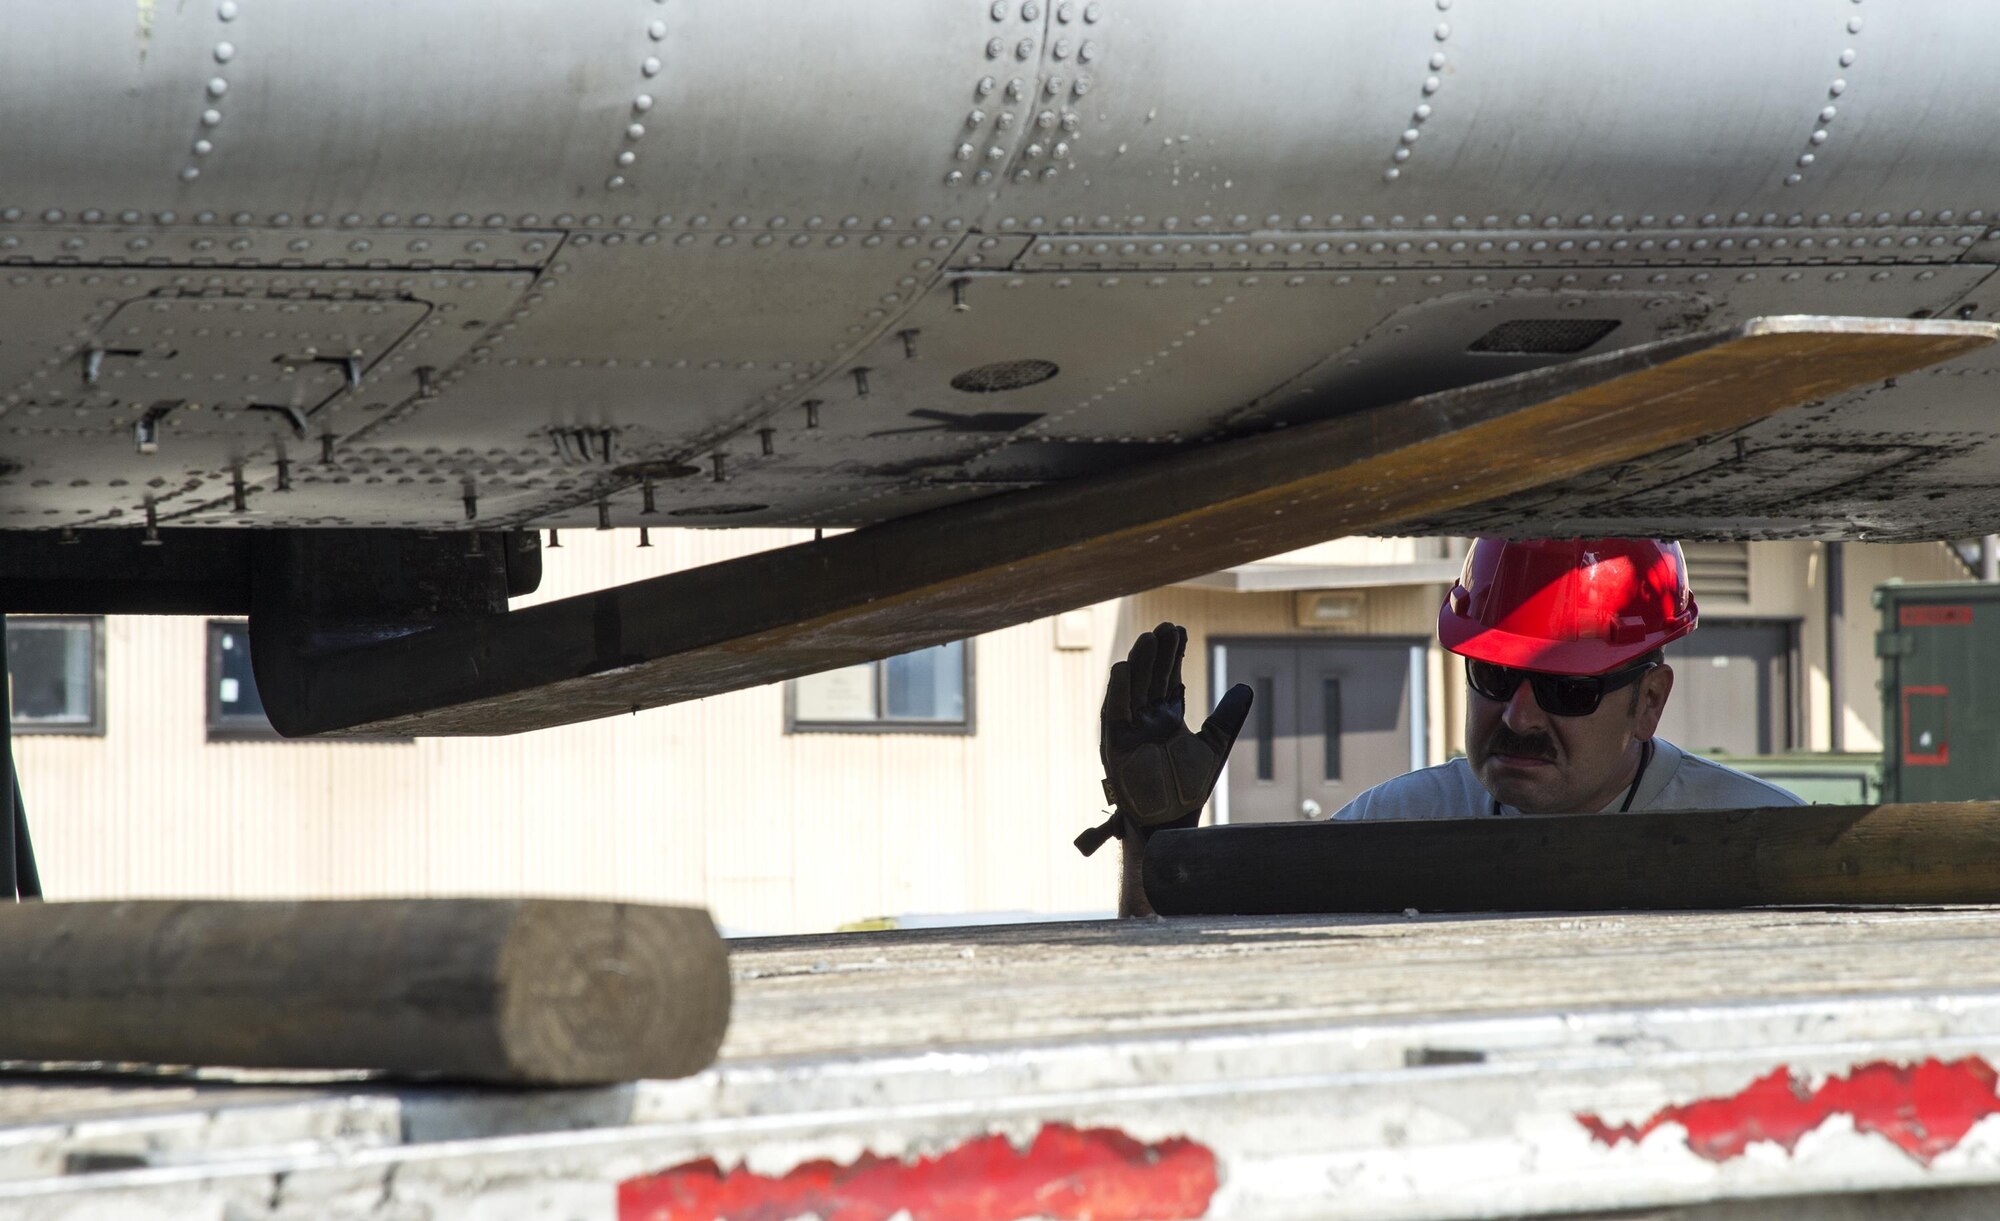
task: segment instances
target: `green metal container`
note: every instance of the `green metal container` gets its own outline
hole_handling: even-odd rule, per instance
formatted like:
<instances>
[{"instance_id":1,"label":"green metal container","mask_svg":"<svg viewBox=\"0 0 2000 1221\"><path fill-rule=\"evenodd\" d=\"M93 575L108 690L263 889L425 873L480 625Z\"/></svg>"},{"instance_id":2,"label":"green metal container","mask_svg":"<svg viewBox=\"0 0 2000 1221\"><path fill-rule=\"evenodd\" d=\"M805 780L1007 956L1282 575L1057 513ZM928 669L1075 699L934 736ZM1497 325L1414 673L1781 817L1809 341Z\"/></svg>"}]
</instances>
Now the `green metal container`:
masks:
<instances>
[{"instance_id":1,"label":"green metal container","mask_svg":"<svg viewBox=\"0 0 2000 1221\"><path fill-rule=\"evenodd\" d=\"M1884 800L1892 802L1949 802L2000 798L2000 585L1975 583L1905 584L1892 581L1876 589L1874 600L1882 615L1876 650L1882 662L1884 762Z\"/></svg>"},{"instance_id":2,"label":"green metal container","mask_svg":"<svg viewBox=\"0 0 2000 1221\"><path fill-rule=\"evenodd\" d=\"M1766 756L1705 755L1714 761L1767 781L1793 793L1810 804L1847 805L1877 804L1882 800L1881 755L1869 753L1798 753Z\"/></svg>"}]
</instances>

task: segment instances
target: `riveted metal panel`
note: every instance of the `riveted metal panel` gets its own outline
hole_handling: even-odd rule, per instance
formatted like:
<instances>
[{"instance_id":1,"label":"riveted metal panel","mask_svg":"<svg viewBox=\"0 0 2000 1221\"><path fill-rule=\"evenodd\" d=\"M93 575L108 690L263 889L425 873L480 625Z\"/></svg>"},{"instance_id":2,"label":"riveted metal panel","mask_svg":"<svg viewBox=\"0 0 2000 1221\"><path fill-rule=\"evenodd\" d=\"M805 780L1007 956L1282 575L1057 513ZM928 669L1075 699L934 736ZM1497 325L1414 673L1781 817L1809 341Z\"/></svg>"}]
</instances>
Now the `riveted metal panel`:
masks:
<instances>
[{"instance_id":1,"label":"riveted metal panel","mask_svg":"<svg viewBox=\"0 0 2000 1221\"><path fill-rule=\"evenodd\" d=\"M1057 115L1077 125L1050 177L1007 185L1000 210L1026 227L1109 231L1155 227L1228 232L1350 223L1405 229L1429 220L1459 227L1656 227L1808 221L1895 224L1988 220L1977 174L1992 83L1976 50L1994 37L1990 11L1970 0L1899 14L1816 2L1612 7L1566 0L1532 7L1271 3L1246 11L1195 4L1102 5L1103 24L1081 33L1097 46L1096 61L1073 72L1091 85L1086 97L1062 96ZM1933 179L1904 173L1913 145L1958 168ZM1582 148L1614 150L1615 168L1576 153Z\"/></svg>"},{"instance_id":2,"label":"riveted metal panel","mask_svg":"<svg viewBox=\"0 0 2000 1221\"><path fill-rule=\"evenodd\" d=\"M968 238L951 256L949 268L954 270L969 269L1004 269L1017 266L1020 258L1034 240L1023 234L989 234Z\"/></svg>"},{"instance_id":3,"label":"riveted metal panel","mask_svg":"<svg viewBox=\"0 0 2000 1221\"><path fill-rule=\"evenodd\" d=\"M683 359L824 362L851 348L885 319L907 307L934 278L959 239L937 234L686 234L576 234L492 347L503 358L600 361L615 358Z\"/></svg>"},{"instance_id":4,"label":"riveted metal panel","mask_svg":"<svg viewBox=\"0 0 2000 1221\"><path fill-rule=\"evenodd\" d=\"M1800 194L1807 213L1901 225L1988 219L1995 203L1991 172L1991 120L2000 102L2000 82L1983 64L1994 36L1994 10L1976 0L1942 0L1921 6L1848 3L1822 6L1800 14L1797 42L1812 49L1826 82L1822 93L1802 107L1794 123L1793 160L1784 180L1800 179L1785 194ZM1933 168L1920 176L1907 173L1913 151Z\"/></svg>"},{"instance_id":5,"label":"riveted metal panel","mask_svg":"<svg viewBox=\"0 0 2000 1221\"><path fill-rule=\"evenodd\" d=\"M86 5L25 9L11 25L4 69L16 122L0 154L15 171L9 201L29 210L170 212L183 219L247 212L261 221L279 216L393 225L390 215L451 228L482 224L490 213L510 217L567 211L578 192L604 182L647 48L644 11L635 6L556 7L461 0L373 11L366 20L341 3L128 5L96 0ZM88 140L92 156L79 158L70 139Z\"/></svg>"},{"instance_id":6,"label":"riveted metal panel","mask_svg":"<svg viewBox=\"0 0 2000 1221\"><path fill-rule=\"evenodd\" d=\"M246 430L259 412L291 413L302 431L309 416L351 389L401 341L422 326L431 309L418 301L301 301L175 296L126 300L110 313L79 357L79 392L111 409L175 398L186 401L170 427L181 436L269 432L264 421Z\"/></svg>"},{"instance_id":7,"label":"riveted metal panel","mask_svg":"<svg viewBox=\"0 0 2000 1221\"><path fill-rule=\"evenodd\" d=\"M1104 49L1084 108L1091 138L1075 142L1072 171L1034 193L1008 192L1007 210L1078 218L1062 228L1126 226L1136 214L1191 227L1239 231L1320 220L1413 223L1426 216L1540 225L1546 217L1622 215L1617 228L1646 214L1704 213L1706 200L1747 198L1778 186L1772 172L1788 162L1802 108L1825 89L1827 76L1814 57L1794 44L1806 4L1740 5L1714 0L1682 5L1608 8L1579 0L1535 7L1296 3L1261 4L1247 22L1242 9L1189 3L1105 5ZM1618 175L1604 175L1573 156L1579 144L1626 150ZM1731 91L1700 89L1702 79L1729 80Z\"/></svg>"},{"instance_id":8,"label":"riveted metal panel","mask_svg":"<svg viewBox=\"0 0 2000 1221\"><path fill-rule=\"evenodd\" d=\"M562 235L544 231L443 232L421 229L298 227L243 228L227 226L218 217L215 225L144 226L123 224L99 226L22 224L0 228L0 264L90 265L102 268L136 266L355 269L535 267L547 262Z\"/></svg>"},{"instance_id":9,"label":"riveted metal panel","mask_svg":"<svg viewBox=\"0 0 2000 1221\"><path fill-rule=\"evenodd\" d=\"M1173 340L1184 346L1224 309L1229 290L1210 277L1029 276L980 275L959 289L948 285L932 292L899 324L919 331L918 358L910 360L892 335L857 358L872 366L870 399L836 406L822 432L830 445L843 438L919 436L926 432L995 437L1017 432L1037 436L1068 435L1073 426L1065 420L1092 393L1113 385ZM1053 378L1000 393L969 393L952 387L952 378L968 371L1005 361L1045 361L1057 366ZM1117 431L1154 436L1202 425L1199 414L1157 398L1149 401L1147 418L1127 420ZM1208 405L1233 393L1219 375L1191 396ZM1280 357L1267 350L1259 361L1267 367ZM1222 355L1219 342L1207 354Z\"/></svg>"},{"instance_id":10,"label":"riveted metal panel","mask_svg":"<svg viewBox=\"0 0 2000 1221\"><path fill-rule=\"evenodd\" d=\"M1331 350L1329 355L1283 387L1248 405L1231 420L1232 426L1299 422L1400 401L1450 386L1490 380L1527 370L1701 329L1713 305L1696 292L1645 291L1633 275L1614 272L1576 275L1452 275L1447 282L1450 290L1394 309ZM1613 328L1601 338L1580 350L1559 354L1490 353L1472 350L1482 337L1508 323L1591 320Z\"/></svg>"},{"instance_id":11,"label":"riveted metal panel","mask_svg":"<svg viewBox=\"0 0 2000 1221\"><path fill-rule=\"evenodd\" d=\"M20 320L0 404L0 451L18 470L0 486L0 517L26 525L141 524L151 501L155 520L183 524L338 524L380 519L388 501L403 499L413 520L456 519L457 497L383 495L392 485L370 484L374 514L359 502L348 485L382 477L376 470L343 473L326 465L339 440L445 393L454 367L482 332L529 283L524 276L491 273L359 274L41 268L0 275L0 316Z\"/></svg>"},{"instance_id":12,"label":"riveted metal panel","mask_svg":"<svg viewBox=\"0 0 2000 1221\"><path fill-rule=\"evenodd\" d=\"M38 423L0 423L0 458L35 471L0 483L9 525L121 522L139 500L97 501L109 478L201 507L188 521L233 522L235 469L299 441L279 419L179 431L236 433L229 449L112 472L72 434L107 427L97 405L54 392L85 313L156 290L274 291L419 297L415 276L519 268L542 275L507 311L482 304L389 351L360 392L333 396L316 415L354 454L294 479L285 509L247 472L250 519L267 524L462 524L469 499L480 519L639 522L642 486L563 453L564 433L611 433L622 459L724 461L721 481L774 520L823 520L828 505L926 503L943 483L990 488L1108 472L1136 445L1220 435L1488 373L1459 344L1478 294L1565 293L1558 307L1620 318L1612 344L1670 332L1703 310L1718 319L1831 308L1810 271L1736 309L1761 270L1879 265L1884 287L1854 309L1890 318L1937 305L1904 271L1995 257L1984 151L2000 25L1981 0L1941 0L1918 13L1829 0L1617 6L1570 0L1535 5L1060 0L805 6L783 0L595 5L571 13L528 0L380 6L85 1L15 13L1 52L0 261L41 287L0 299L0 407ZM1031 347L1075 349L1025 407L965 409L927 378L932 360L992 365ZM1144 304L1128 285L1208 277L1235 298L1218 316ZM1034 308L947 315L979 271L1022 277ZM1940 455L1853 520L1896 522L1966 458ZM243 377L246 353L214 352L195 376ZM82 310L56 302L57 278L102 286ZM874 401L841 405L856 367L878 375ZM1973 393L1937 406L1985 437ZM919 330L926 354L903 366L903 330ZM827 406L820 429L804 427L808 400ZM1322 295L1314 273L1352 276Z\"/></svg>"},{"instance_id":13,"label":"riveted metal panel","mask_svg":"<svg viewBox=\"0 0 2000 1221\"><path fill-rule=\"evenodd\" d=\"M245 215L264 225L308 220L356 230L414 221L447 229L617 223L769 228L969 226L1070 230L1299 228L1420 224L1641 227L1825 216L1834 223L1985 223L1980 160L1992 98L1990 13L1976 0L1947 0L1915 14L1806 1L1607 7L1586 1L1447 9L1283 0L1226 8L1184 1L798 7L777 0L556 10L524 0L443 3L363 15L340 4L141 6L89 1L17 14L1 63L14 122L0 152L16 170L0 210L195 223Z\"/></svg>"},{"instance_id":14,"label":"riveted metal panel","mask_svg":"<svg viewBox=\"0 0 2000 1221\"><path fill-rule=\"evenodd\" d=\"M947 174L972 167L985 148L961 158L958 149L974 136L973 112L998 109L981 83L1013 66L1020 40L1038 41L1040 22L997 22L977 3L796 4L786 0L732 0L726 3L631 5L633 25L660 33L652 49L631 63L630 120L646 129L630 166L604 168L630 183L616 194L617 207L649 218L663 213L693 227L857 231L956 227L979 213L982 201L965 182L947 183Z\"/></svg>"},{"instance_id":15,"label":"riveted metal panel","mask_svg":"<svg viewBox=\"0 0 2000 1221\"><path fill-rule=\"evenodd\" d=\"M1617 230L1564 228L1485 230L1438 226L1407 229L1261 231L1237 235L1169 233L1052 235L1035 240L1013 266L1023 270L1269 269L1604 266L1671 266L1848 263L1948 263L1963 258L1985 232L1981 226L1842 227L1838 226L1647 228Z\"/></svg>"},{"instance_id":16,"label":"riveted metal panel","mask_svg":"<svg viewBox=\"0 0 2000 1221\"><path fill-rule=\"evenodd\" d=\"M1324 276L1312 301L1277 291L1260 295L1261 280L1179 274L1155 276L977 275L938 285L885 335L817 389L809 418L796 407L776 416L775 459L744 464L746 488L762 474L791 484L792 495L808 495L816 471L871 494L888 488L948 484L991 490L1110 469L1157 451L1146 443L1183 441L1211 429L1219 404L1252 402L1318 359L1339 337L1362 332L1396 302L1436 289L1418 282L1337 286ZM972 393L952 386L960 374L1009 361L1040 361L1054 367L1048 379L998 393Z\"/></svg>"},{"instance_id":17,"label":"riveted metal panel","mask_svg":"<svg viewBox=\"0 0 2000 1221\"><path fill-rule=\"evenodd\" d=\"M1422 66L1444 83L1434 94L1405 86L1404 99L1420 98L1375 175L1405 207L1423 197L1425 212L1473 214L1463 184L1504 181L1508 209L1536 225L1553 216L1593 214L1612 226L1692 223L1709 216L1739 224L1769 210L1789 214L1774 201L1806 115L1815 109L1831 75L1801 27L1841 6L1821 4L1740 5L1721 0L1610 9L1578 0L1563 0L1536 13L1549 23L1542 37L1524 37L1517 10L1471 5L1436 12L1431 41L1442 64ZM1625 150L1617 175L1598 175L1571 155L1579 143ZM1735 81L1731 91L1704 89L1697 81ZM1426 100L1436 113L1419 118Z\"/></svg>"},{"instance_id":18,"label":"riveted metal panel","mask_svg":"<svg viewBox=\"0 0 2000 1221\"><path fill-rule=\"evenodd\" d=\"M482 514L522 521L573 508L565 524L596 523L596 502L607 499L619 524L643 524L638 482L607 468L650 456L724 457L728 499L689 483L660 490L660 510L750 502L827 521L817 480L830 480L840 504L891 487L962 481L993 487L1112 468L1115 448L1078 467L1079 450L1017 445L1017 437L1114 446L1198 435L1238 411L1236 426L1324 414L1526 367L1545 358L1468 356L1463 349L1487 326L1512 317L1618 317L1615 346L1789 301L1806 291L1864 313L1944 308L1986 273L1975 269L1745 269L1486 272L981 276L945 283L919 265L937 255L887 242L865 253L889 274L920 253L878 297L843 275L845 254L834 249L800 292L850 293L846 311L805 309L798 325L763 331L733 323L701 334L694 350L756 352L765 334L789 343L762 361L619 355L559 357L610 335L603 352L624 352L614 302L556 295L577 275L550 275L538 286L461 276L346 279L347 292L506 293L410 340L421 346L371 366L361 394L338 395L326 408L345 445L366 446L330 470L308 462L295 469L289 499L259 496L276 472L249 462L253 521L430 524L460 521L468 482ZM80 369L82 340L49 336L46 365L31 361L16 389L21 454L77 452L58 437L97 429L91 452L133 462L128 416L96 414L79 371L64 390L63 360ZM201 507L194 521L231 521L233 465L299 441L279 414L236 415L185 435L236 434L221 451L181 451L180 479L154 496ZM1050 382L993 397L950 389L953 374L997 359L1050 359L1064 371ZM84 486L59 494L40 488L16 513L85 523L110 519L100 493ZM896 327L842 366L805 357L816 325L831 357L853 327L879 333ZM159 273L46 270L20 274L42 292L84 287L71 280L139 279ZM563 454L561 432L613 432L616 461ZM179 291L236 292L247 282L277 287L279 276L173 277ZM910 277L932 285L910 315L891 315ZM159 477L171 458L107 475L132 481ZM249 358L226 352L202 368L207 379ZM272 309L368 309L368 303L289 303ZM195 415L170 416L162 431L170 443ZM242 308L219 298L174 309ZM869 369L870 396L859 395L854 369ZM706 313L689 311L682 327L705 327ZM136 514L142 495L109 506ZM656 278L671 279L661 242ZM634 324L629 342L647 343L648 329Z\"/></svg>"},{"instance_id":19,"label":"riveted metal panel","mask_svg":"<svg viewBox=\"0 0 2000 1221\"><path fill-rule=\"evenodd\" d=\"M956 239L939 234L685 234L668 239L659 234L578 234L497 330L473 349L465 382L451 397L396 425L393 436L406 445L445 445L474 432L561 451L560 434L574 430L603 437L598 447L580 446L582 465L602 468L552 494L546 512L557 513L578 499L607 502L619 524L643 524L644 497L630 494L640 480L619 471L636 463L696 461L713 482L726 482L757 470L780 448L797 453L789 435L807 431L801 400L820 391L836 360L891 324L936 278ZM688 506L688 484L662 480L655 505L668 515Z\"/></svg>"},{"instance_id":20,"label":"riveted metal panel","mask_svg":"<svg viewBox=\"0 0 2000 1221\"><path fill-rule=\"evenodd\" d=\"M116 275L97 270L8 268L0 272L0 319L5 321L7 343L0 343L0 428L15 436L27 412L21 410L32 396L70 394L82 381L82 370L75 357L122 298L145 290L138 274ZM17 442L6 455L10 466L31 458ZM159 285L157 277L144 280L146 289Z\"/></svg>"},{"instance_id":21,"label":"riveted metal panel","mask_svg":"<svg viewBox=\"0 0 2000 1221\"><path fill-rule=\"evenodd\" d=\"M1991 476L2000 440L1982 403L1987 380L2000 375L2000 363L1989 353L1975 353L1940 366L1798 408L1720 437L1682 446L1650 458L1423 523L1444 533L1479 521L1479 528L1559 535L1613 535L1650 530L1696 538L1827 537L1925 540L1954 535L1963 521L1988 519L2000 511ZM1944 269L1799 269L1783 272L1676 272L1662 285L1713 293L1712 324L1796 295L1808 284L1827 301L1879 314L1915 312L1990 317L1994 311L1977 304L1991 272L1982 266Z\"/></svg>"},{"instance_id":22,"label":"riveted metal panel","mask_svg":"<svg viewBox=\"0 0 2000 1221\"><path fill-rule=\"evenodd\" d=\"M1862 312L1939 311L1987 274L1982 270L1927 269L1762 271L1752 268L1677 271L1632 267L1609 270L1409 273L977 275L937 285L887 334L810 390L816 407L790 406L764 419L774 452L762 455L753 431L728 446L726 487L697 479L658 488L657 504L797 505L812 521L849 523L887 489L960 486L969 494L1111 469L1147 454L1146 446L1189 440L1218 427L1259 428L1372 406L1579 356L1491 355L1467 351L1481 334L1508 320L1592 318L1620 324L1593 351L1632 345L1737 318L1763 302L1790 299L1811 277L1816 291ZM968 394L951 388L952 376L996 359L1046 359L1060 371L1048 381L999 394ZM632 525L638 496L613 497L613 520Z\"/></svg>"}]
</instances>

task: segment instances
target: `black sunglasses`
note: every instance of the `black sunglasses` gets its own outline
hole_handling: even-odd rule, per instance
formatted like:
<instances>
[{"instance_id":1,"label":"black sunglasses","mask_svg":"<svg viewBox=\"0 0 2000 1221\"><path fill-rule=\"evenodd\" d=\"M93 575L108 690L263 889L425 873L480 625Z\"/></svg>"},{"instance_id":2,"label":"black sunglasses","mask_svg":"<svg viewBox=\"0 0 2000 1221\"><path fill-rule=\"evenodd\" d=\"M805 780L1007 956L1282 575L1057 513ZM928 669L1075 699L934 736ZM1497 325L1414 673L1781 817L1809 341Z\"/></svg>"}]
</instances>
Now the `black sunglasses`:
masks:
<instances>
[{"instance_id":1,"label":"black sunglasses","mask_svg":"<svg viewBox=\"0 0 2000 1221\"><path fill-rule=\"evenodd\" d=\"M1506 667L1482 661L1466 659L1467 683L1475 693L1489 700L1502 703L1510 701L1524 680L1531 684L1536 701L1545 712L1555 716L1578 717L1593 714L1608 693L1632 684L1659 663L1649 662L1607 674L1594 676L1559 675Z\"/></svg>"}]
</instances>

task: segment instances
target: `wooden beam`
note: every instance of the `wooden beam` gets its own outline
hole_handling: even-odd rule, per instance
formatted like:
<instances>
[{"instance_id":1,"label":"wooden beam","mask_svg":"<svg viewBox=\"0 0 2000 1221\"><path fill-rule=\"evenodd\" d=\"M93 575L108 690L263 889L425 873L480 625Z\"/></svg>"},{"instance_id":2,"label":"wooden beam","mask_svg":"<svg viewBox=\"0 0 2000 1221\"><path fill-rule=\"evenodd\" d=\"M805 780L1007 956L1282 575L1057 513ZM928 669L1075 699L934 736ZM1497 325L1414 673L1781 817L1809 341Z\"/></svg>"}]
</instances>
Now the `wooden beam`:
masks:
<instances>
[{"instance_id":1,"label":"wooden beam","mask_svg":"<svg viewBox=\"0 0 2000 1221\"><path fill-rule=\"evenodd\" d=\"M1525 490L1759 420L1779 410L1955 358L2000 338L1992 323L1772 317L1726 331L1679 338L1250 438L1207 445L1115 473L977 501L798 546L342 650L294 655L280 637L261 637L254 605L251 628L261 694L273 724L283 733L489 734L521 731L635 711L882 658L1200 575L1342 535L1382 530L1397 523Z\"/></svg>"},{"instance_id":2,"label":"wooden beam","mask_svg":"<svg viewBox=\"0 0 2000 1221\"><path fill-rule=\"evenodd\" d=\"M731 994L724 945L704 911L617 903L536 900L455 899L324 902L161 901L0 905L0 1060L134 1063L284 1069L368 1069L498 1083L570 1085L689 1075L712 1063L727 1025Z\"/></svg>"},{"instance_id":3,"label":"wooden beam","mask_svg":"<svg viewBox=\"0 0 2000 1221\"><path fill-rule=\"evenodd\" d=\"M1144 864L1145 890L1156 911L1164 915L1735 909L1762 906L2000 904L2000 802L1960 804L1789 807L1749 810L1232 826L1160 832L1148 844Z\"/></svg>"}]
</instances>

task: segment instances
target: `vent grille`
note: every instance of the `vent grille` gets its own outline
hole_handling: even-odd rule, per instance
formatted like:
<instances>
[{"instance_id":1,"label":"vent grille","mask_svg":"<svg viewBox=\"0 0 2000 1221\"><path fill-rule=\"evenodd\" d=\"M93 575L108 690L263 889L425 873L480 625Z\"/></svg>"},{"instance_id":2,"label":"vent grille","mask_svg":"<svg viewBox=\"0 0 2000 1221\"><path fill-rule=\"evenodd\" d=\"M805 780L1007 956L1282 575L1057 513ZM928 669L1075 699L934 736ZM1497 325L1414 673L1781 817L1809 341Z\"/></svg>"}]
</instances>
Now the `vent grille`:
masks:
<instances>
[{"instance_id":1,"label":"vent grille","mask_svg":"<svg viewBox=\"0 0 2000 1221\"><path fill-rule=\"evenodd\" d=\"M1690 583L1697 599L1705 608L1722 605L1745 606L1751 597L1748 543L1743 542L1705 543L1683 543L1683 550L1688 566Z\"/></svg>"},{"instance_id":2,"label":"vent grille","mask_svg":"<svg viewBox=\"0 0 2000 1221\"><path fill-rule=\"evenodd\" d=\"M986 394L997 393L1023 388L1053 379L1059 372L1059 366L1046 360L1028 359L994 363L966 370L951 379L952 387L963 392Z\"/></svg>"},{"instance_id":3,"label":"vent grille","mask_svg":"<svg viewBox=\"0 0 2000 1221\"><path fill-rule=\"evenodd\" d=\"M1500 324L1472 343L1467 351L1483 354L1525 355L1567 355L1583 352L1598 343L1621 325L1617 319L1519 319Z\"/></svg>"}]
</instances>

